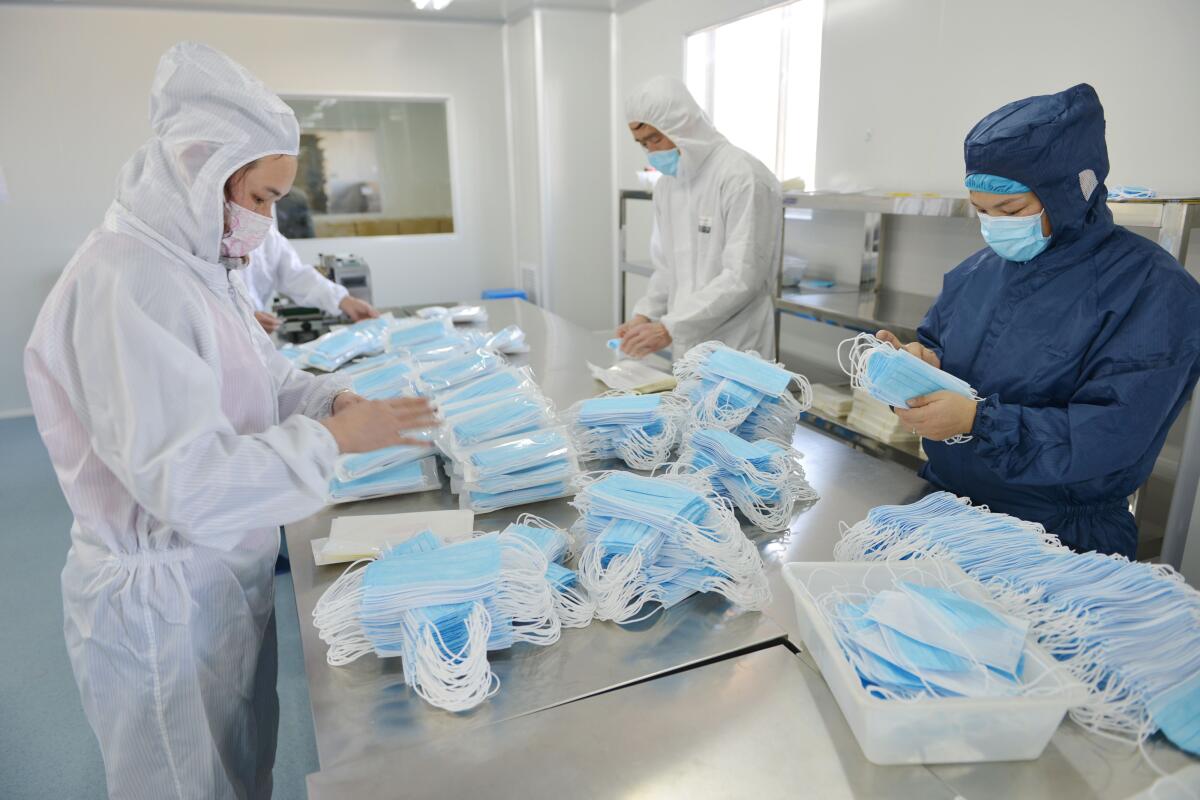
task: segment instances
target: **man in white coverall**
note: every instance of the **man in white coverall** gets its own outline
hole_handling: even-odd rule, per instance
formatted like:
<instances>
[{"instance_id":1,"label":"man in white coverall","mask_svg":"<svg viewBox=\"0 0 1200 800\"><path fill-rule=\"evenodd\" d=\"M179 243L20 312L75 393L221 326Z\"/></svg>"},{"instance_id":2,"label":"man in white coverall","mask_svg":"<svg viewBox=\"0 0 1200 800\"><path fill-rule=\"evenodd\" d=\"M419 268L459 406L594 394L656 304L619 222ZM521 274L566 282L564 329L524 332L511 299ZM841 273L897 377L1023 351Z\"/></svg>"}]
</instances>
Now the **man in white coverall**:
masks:
<instances>
[{"instance_id":1,"label":"man in white coverall","mask_svg":"<svg viewBox=\"0 0 1200 800\"><path fill-rule=\"evenodd\" d=\"M679 79L656 76L631 94L626 102L626 117L634 139L646 149L651 165L663 173L653 192L654 224L650 251L654 269L646 295L635 305L633 318L616 330L625 354L638 358L670 346L676 358L696 344L715 339L739 350L752 349L769 358L774 358L773 288L780 255L782 218L780 185L769 169L751 155L729 143L714 127Z\"/></svg>"},{"instance_id":2,"label":"man in white coverall","mask_svg":"<svg viewBox=\"0 0 1200 800\"><path fill-rule=\"evenodd\" d=\"M324 277L313 267L304 263L288 240L279 231L277 225L273 225L261 245L251 253L249 267L244 271L243 279L250 298L255 308L255 317L268 333L274 332L282 321L271 312L272 298L277 292L286 296L299 305L317 308L331 316L346 315L352 321L378 317L378 313L369 303L349 295L346 288Z\"/></svg>"},{"instance_id":3,"label":"man in white coverall","mask_svg":"<svg viewBox=\"0 0 1200 800\"><path fill-rule=\"evenodd\" d=\"M296 174L300 130L291 110L239 65L207 46L183 42L169 49L158 65L151 91L152 136L124 166L104 222L90 234L67 265L38 316L25 353L25 372L38 427L75 520L62 580L66 644L87 717L99 741L110 797L155 799L269 798L278 722L273 600L279 527L324 508L338 453L359 452L411 441L400 432L428 427L434 418L425 400L366 401L348 391L345 376L316 377L293 369L255 321L238 274L270 226L273 203L287 192Z\"/></svg>"}]
</instances>

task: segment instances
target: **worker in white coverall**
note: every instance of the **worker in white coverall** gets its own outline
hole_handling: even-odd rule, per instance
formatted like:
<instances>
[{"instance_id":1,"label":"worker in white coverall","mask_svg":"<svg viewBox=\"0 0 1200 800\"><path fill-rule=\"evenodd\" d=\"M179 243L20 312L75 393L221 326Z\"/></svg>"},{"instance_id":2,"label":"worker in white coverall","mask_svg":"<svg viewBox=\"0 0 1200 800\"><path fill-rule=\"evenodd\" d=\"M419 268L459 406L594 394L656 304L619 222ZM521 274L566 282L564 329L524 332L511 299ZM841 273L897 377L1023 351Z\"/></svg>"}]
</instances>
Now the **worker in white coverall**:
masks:
<instances>
[{"instance_id":1,"label":"worker in white coverall","mask_svg":"<svg viewBox=\"0 0 1200 800\"><path fill-rule=\"evenodd\" d=\"M251 253L249 265L242 276L255 311L255 316L266 332L273 333L283 322L271 312L272 299L277 292L286 296L298 305L317 308L334 317L344 314L354 322L379 316L378 312L367 302L349 295L345 287L326 278L310 265L304 263L292 245L279 231L277 225L272 225L263 243Z\"/></svg>"},{"instance_id":2,"label":"worker in white coverall","mask_svg":"<svg viewBox=\"0 0 1200 800\"><path fill-rule=\"evenodd\" d=\"M100 743L109 794L115 798L268 798L278 724L272 573L279 545L279 527L322 509L338 453L364 451L408 441L399 431L429 427L433 413L423 400L369 402L348 392L341 377L318 378L292 369L255 322L238 272L269 227L273 201L288 191L296 172L299 128L291 110L241 67L203 44L183 43L170 48L158 66L151 95L152 138L124 165L104 223L90 234L65 269L39 315L25 354L25 369L37 423L75 520L62 580L66 643L86 713Z\"/></svg>"},{"instance_id":3,"label":"worker in white coverall","mask_svg":"<svg viewBox=\"0 0 1200 800\"><path fill-rule=\"evenodd\" d=\"M653 193L654 224L650 251L654 269L646 295L635 305L633 318L617 329L624 353L636 358L671 347L676 358L696 344L715 339L739 350L752 349L767 357L774 357L773 290L780 257L782 216L780 184L762 163L718 133L680 80L657 76L632 93L626 101L626 118L634 138L647 152L650 163L662 173Z\"/></svg>"}]
</instances>

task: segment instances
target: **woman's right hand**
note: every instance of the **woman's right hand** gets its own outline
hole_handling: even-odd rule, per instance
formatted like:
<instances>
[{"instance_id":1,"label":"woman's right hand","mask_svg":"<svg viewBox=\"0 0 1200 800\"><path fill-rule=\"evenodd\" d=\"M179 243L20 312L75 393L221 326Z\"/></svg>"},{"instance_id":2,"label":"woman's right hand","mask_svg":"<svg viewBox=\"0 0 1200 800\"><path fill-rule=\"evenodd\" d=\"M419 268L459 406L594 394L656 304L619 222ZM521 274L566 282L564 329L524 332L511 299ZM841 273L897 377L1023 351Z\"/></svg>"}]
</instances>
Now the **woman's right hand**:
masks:
<instances>
[{"instance_id":1,"label":"woman's right hand","mask_svg":"<svg viewBox=\"0 0 1200 800\"><path fill-rule=\"evenodd\" d=\"M912 342L904 346L895 334L886 330L881 330L876 333L876 338L891 345L897 349L903 349L935 367L940 369L940 359L937 353L917 342Z\"/></svg>"},{"instance_id":2,"label":"woman's right hand","mask_svg":"<svg viewBox=\"0 0 1200 800\"><path fill-rule=\"evenodd\" d=\"M429 402L423 398L399 398L395 399L357 402L346 407L338 413L320 421L334 436L341 454L367 452L392 446L425 444L425 440L405 437L403 432L425 430L436 427L439 423Z\"/></svg>"}]
</instances>

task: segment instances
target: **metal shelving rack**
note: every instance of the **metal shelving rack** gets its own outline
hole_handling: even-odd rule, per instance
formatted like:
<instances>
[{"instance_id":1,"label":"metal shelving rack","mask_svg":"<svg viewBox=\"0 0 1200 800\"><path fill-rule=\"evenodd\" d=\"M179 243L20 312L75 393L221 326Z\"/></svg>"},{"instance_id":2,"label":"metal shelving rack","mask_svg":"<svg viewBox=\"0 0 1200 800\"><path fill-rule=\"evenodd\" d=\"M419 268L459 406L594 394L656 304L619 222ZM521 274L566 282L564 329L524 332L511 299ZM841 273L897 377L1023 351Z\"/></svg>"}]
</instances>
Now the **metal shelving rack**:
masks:
<instances>
[{"instance_id":1,"label":"metal shelving rack","mask_svg":"<svg viewBox=\"0 0 1200 800\"><path fill-rule=\"evenodd\" d=\"M778 353L782 313L838 325L854 331L894 330L901 338L915 338L916 329L935 297L892 290L882 285L885 266L884 215L972 218L977 215L966 198L817 193L787 193L782 200L785 220L801 210L824 210L863 214L863 244L859 290L824 292L783 287L781 262L774 301L776 349ZM1191 549L1200 548L1200 519L1193 519L1193 506L1200 506L1200 403L1190 402L1176 425L1185 425L1183 444L1163 541L1162 560L1179 568L1186 548L1189 560L1196 558ZM1156 241L1182 264L1186 261L1190 230L1200 225L1200 197L1109 201L1117 225L1156 229ZM618 262L619 278L619 318L624 322L626 301L626 276L632 274L649 277L653 271L652 265L628 261L626 243L627 201L652 199L651 191L623 190L619 194ZM839 421L809 412L804 421L877 454L910 464L917 458L910 448L879 442ZM1189 578L1200 586L1200 574Z\"/></svg>"}]
</instances>

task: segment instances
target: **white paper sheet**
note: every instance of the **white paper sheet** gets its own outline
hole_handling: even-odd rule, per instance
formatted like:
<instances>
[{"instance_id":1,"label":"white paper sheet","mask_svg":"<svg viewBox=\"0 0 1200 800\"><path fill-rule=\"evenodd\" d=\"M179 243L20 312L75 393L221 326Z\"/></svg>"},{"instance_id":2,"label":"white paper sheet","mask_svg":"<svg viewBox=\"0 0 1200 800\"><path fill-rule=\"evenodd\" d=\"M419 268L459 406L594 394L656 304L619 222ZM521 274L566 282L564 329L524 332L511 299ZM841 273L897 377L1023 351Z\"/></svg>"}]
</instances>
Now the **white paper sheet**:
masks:
<instances>
[{"instance_id":1,"label":"white paper sheet","mask_svg":"<svg viewBox=\"0 0 1200 800\"><path fill-rule=\"evenodd\" d=\"M589 369L594 378L610 388L616 390L642 392L665 391L675 387L675 378L668 372L657 369L642 361L623 359L618 361L610 367L604 368L588 362Z\"/></svg>"},{"instance_id":2,"label":"white paper sheet","mask_svg":"<svg viewBox=\"0 0 1200 800\"><path fill-rule=\"evenodd\" d=\"M444 541L469 534L473 530L474 514L471 510L443 510L385 515L362 515L337 517L332 521L330 537L311 540L314 560L318 566L348 562L377 555L381 550L404 541L425 530L429 530Z\"/></svg>"}]
</instances>

